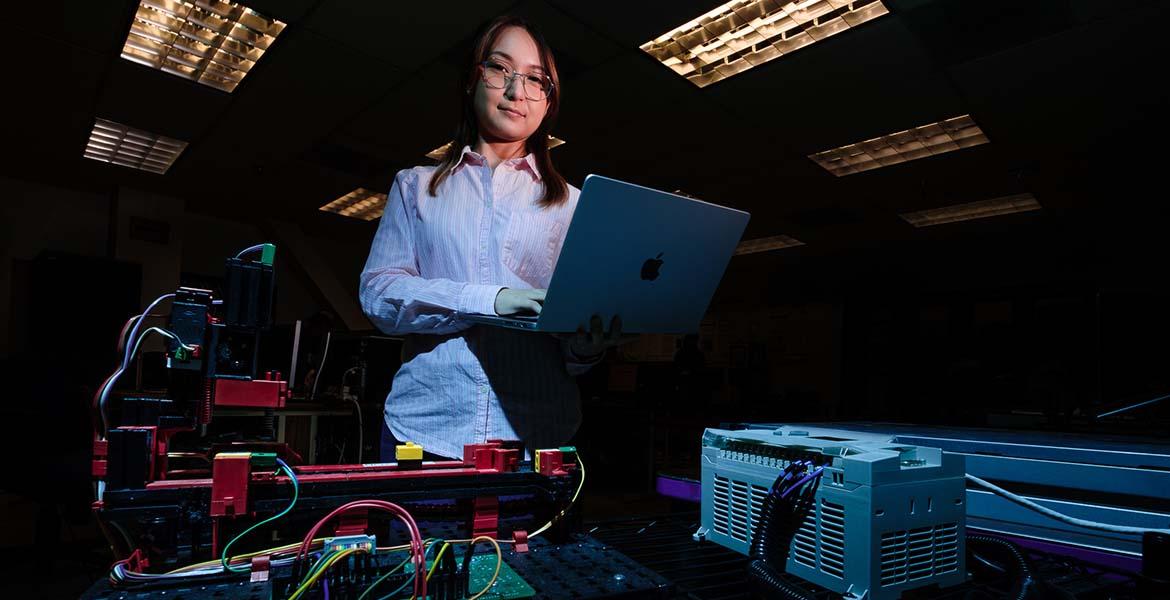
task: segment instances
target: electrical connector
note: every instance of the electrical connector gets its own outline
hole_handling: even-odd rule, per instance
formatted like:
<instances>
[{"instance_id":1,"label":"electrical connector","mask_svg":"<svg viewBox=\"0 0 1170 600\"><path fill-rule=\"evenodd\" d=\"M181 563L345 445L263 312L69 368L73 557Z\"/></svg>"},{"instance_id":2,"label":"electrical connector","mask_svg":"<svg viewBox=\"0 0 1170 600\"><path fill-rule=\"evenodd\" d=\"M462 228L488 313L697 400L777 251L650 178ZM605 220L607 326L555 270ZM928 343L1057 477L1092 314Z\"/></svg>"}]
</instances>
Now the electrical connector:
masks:
<instances>
[{"instance_id":1,"label":"electrical connector","mask_svg":"<svg viewBox=\"0 0 1170 600\"><path fill-rule=\"evenodd\" d=\"M416 469L421 467L424 450L422 446L409 441L395 447L395 459L400 469Z\"/></svg>"},{"instance_id":2,"label":"electrical connector","mask_svg":"<svg viewBox=\"0 0 1170 600\"><path fill-rule=\"evenodd\" d=\"M332 551L340 551L352 549L359 549L371 554L375 552L376 548L376 537L372 535L350 535L330 538L326 538L323 542L323 550L326 554Z\"/></svg>"},{"instance_id":3,"label":"electrical connector","mask_svg":"<svg viewBox=\"0 0 1170 600\"><path fill-rule=\"evenodd\" d=\"M264 452L253 452L250 459L250 463L253 467L262 468L276 468L276 453Z\"/></svg>"},{"instance_id":4,"label":"electrical connector","mask_svg":"<svg viewBox=\"0 0 1170 600\"><path fill-rule=\"evenodd\" d=\"M413 442L407 442L404 444L397 445L395 454L397 460L422 460L423 454L423 447Z\"/></svg>"}]
</instances>

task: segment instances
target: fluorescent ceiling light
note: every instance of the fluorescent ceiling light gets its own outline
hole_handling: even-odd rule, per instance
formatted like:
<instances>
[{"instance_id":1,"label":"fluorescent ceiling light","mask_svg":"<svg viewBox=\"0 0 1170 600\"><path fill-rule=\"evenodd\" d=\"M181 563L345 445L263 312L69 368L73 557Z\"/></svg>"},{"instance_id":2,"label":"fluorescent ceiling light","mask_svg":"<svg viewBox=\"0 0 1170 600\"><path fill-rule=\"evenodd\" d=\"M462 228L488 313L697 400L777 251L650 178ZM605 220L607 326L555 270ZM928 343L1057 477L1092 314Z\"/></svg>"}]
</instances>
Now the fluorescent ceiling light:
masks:
<instances>
[{"instance_id":1,"label":"fluorescent ceiling light","mask_svg":"<svg viewBox=\"0 0 1170 600\"><path fill-rule=\"evenodd\" d=\"M742 255L768 251L797 246L805 245L805 243L785 235L778 235L769 237L746 240L740 243L735 250L734 255Z\"/></svg>"},{"instance_id":2,"label":"fluorescent ceiling light","mask_svg":"<svg viewBox=\"0 0 1170 600\"><path fill-rule=\"evenodd\" d=\"M88 142L83 154L85 158L101 161L161 174L167 171L181 152L185 149L188 143L99 118L95 122Z\"/></svg>"},{"instance_id":3,"label":"fluorescent ceiling light","mask_svg":"<svg viewBox=\"0 0 1170 600\"><path fill-rule=\"evenodd\" d=\"M984 218L1016 213L1040 210L1041 206L1030 193L1016 195L920 211L901 214L902 218L915 227L923 227Z\"/></svg>"},{"instance_id":4,"label":"fluorescent ceiling light","mask_svg":"<svg viewBox=\"0 0 1170 600\"><path fill-rule=\"evenodd\" d=\"M880 0L806 0L799 2L786 2L774 0L736 0L722 5L640 46L642 50L689 81L701 88L779 57L886 14L888 10Z\"/></svg>"},{"instance_id":5,"label":"fluorescent ceiling light","mask_svg":"<svg viewBox=\"0 0 1170 600\"><path fill-rule=\"evenodd\" d=\"M383 214L387 200L387 193L375 193L363 188L358 188L351 192L319 208L320 210L367 221L378 219Z\"/></svg>"},{"instance_id":6,"label":"fluorescent ceiling light","mask_svg":"<svg viewBox=\"0 0 1170 600\"><path fill-rule=\"evenodd\" d=\"M447 142L447 143L429 152L425 155L426 157L437 161L441 160L453 142ZM548 138L548 147L551 149L562 145L566 143L565 141L550 135Z\"/></svg>"},{"instance_id":7,"label":"fluorescent ceiling light","mask_svg":"<svg viewBox=\"0 0 1170 600\"><path fill-rule=\"evenodd\" d=\"M969 115L963 115L946 120L813 154L808 157L834 175L839 177L983 144L989 141L985 135Z\"/></svg>"},{"instance_id":8,"label":"fluorescent ceiling light","mask_svg":"<svg viewBox=\"0 0 1170 600\"><path fill-rule=\"evenodd\" d=\"M123 58L228 92L233 91L285 27L285 23L268 18L235 3L221 0L140 0L121 54Z\"/></svg>"}]
</instances>

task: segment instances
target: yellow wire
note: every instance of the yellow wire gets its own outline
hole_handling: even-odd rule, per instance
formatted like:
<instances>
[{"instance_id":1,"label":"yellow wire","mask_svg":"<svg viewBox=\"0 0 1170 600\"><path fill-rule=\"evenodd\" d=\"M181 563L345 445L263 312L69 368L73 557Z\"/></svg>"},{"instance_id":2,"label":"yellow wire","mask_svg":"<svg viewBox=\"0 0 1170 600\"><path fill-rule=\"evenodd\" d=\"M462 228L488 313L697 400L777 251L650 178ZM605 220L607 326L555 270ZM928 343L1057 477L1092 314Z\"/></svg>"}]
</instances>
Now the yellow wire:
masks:
<instances>
[{"instance_id":1,"label":"yellow wire","mask_svg":"<svg viewBox=\"0 0 1170 600\"><path fill-rule=\"evenodd\" d=\"M529 538L535 537L547 530L559 519L564 516L577 500L584 486L586 471L579 453L576 460L581 473L578 485L568 505L545 524L529 535ZM510 544L515 540L499 540L486 536L480 536L472 539L448 540L441 549L435 560L435 565L449 543L469 543L473 544L481 540L491 541L499 553L499 543ZM236 556L232 558L232 562L249 559L256 556L268 554L275 554L293 549L301 545L298 543ZM194 564L171 571L169 573L181 573L219 564L221 561L214 560ZM378 551L387 551L408 549L409 545L388 547L379 547ZM313 544L323 542L324 538L313 539ZM483 592L474 596L468 600L473 600L486 592L486 587ZM433 564L427 577L429 579L434 570ZM335 555L334 561L340 559L342 555ZM289 598L293 600L302 589ZM352 550L342 554L346 555L357 550ZM493 576L492 584L496 580ZM496 573L498 577L498 564ZM502 553L500 559L502 561Z\"/></svg>"},{"instance_id":2,"label":"yellow wire","mask_svg":"<svg viewBox=\"0 0 1170 600\"><path fill-rule=\"evenodd\" d=\"M535 537L548 529L559 519L564 516L567 512L575 503L584 485L586 472L583 463L578 453L577 458L578 466L580 470L580 480L577 488L569 504L555 516L544 525L527 536L530 538Z\"/></svg>"},{"instance_id":3,"label":"yellow wire","mask_svg":"<svg viewBox=\"0 0 1170 600\"><path fill-rule=\"evenodd\" d=\"M528 534L529 539L534 537L550 528L558 519L564 516L567 512L576 502L583 488L585 480L585 469L579 455L578 456L578 463L581 473L580 481L568 505L548 522L532 533ZM489 539L500 544L515 544L515 539L502 539L488 538L488 536L479 536L482 538ZM470 543L475 540L470 539L450 539L448 543Z\"/></svg>"},{"instance_id":4,"label":"yellow wire","mask_svg":"<svg viewBox=\"0 0 1170 600\"><path fill-rule=\"evenodd\" d=\"M288 600L295 600L314 585L320 577L341 559L356 553L365 552L365 549L356 548L352 548L340 552L328 558L326 563L319 569L308 579L290 596Z\"/></svg>"},{"instance_id":5,"label":"yellow wire","mask_svg":"<svg viewBox=\"0 0 1170 600\"><path fill-rule=\"evenodd\" d=\"M466 543L470 543L474 540L471 538L464 539L452 539L447 541L452 544ZM491 538L499 544L516 544L515 540L511 539L501 539ZM490 537L488 536L479 536L482 537Z\"/></svg>"},{"instance_id":6,"label":"yellow wire","mask_svg":"<svg viewBox=\"0 0 1170 600\"><path fill-rule=\"evenodd\" d=\"M246 554L236 555L230 558L232 562L249 559L256 556L272 554L277 554L298 548L302 544L300 542L292 544L258 551ZM221 560L214 560L193 564L170 571L169 573L179 573L196 570L210 566L221 565ZM318 538L313 540L312 544L317 544L322 543L325 538Z\"/></svg>"},{"instance_id":7,"label":"yellow wire","mask_svg":"<svg viewBox=\"0 0 1170 600\"><path fill-rule=\"evenodd\" d=\"M476 600L488 592L497 581L502 564L502 552L499 545L495 539L487 536L478 536L471 541L472 547L467 550L472 553L474 544L479 541L489 541L493 546L497 556L497 561L493 575L484 588L467 600Z\"/></svg>"},{"instance_id":8,"label":"yellow wire","mask_svg":"<svg viewBox=\"0 0 1170 600\"><path fill-rule=\"evenodd\" d=\"M319 569L307 580L290 596L289 600L294 600L307 591L335 564L342 559L350 555L364 551L365 550L355 548L342 551L328 558L326 563Z\"/></svg>"},{"instance_id":9,"label":"yellow wire","mask_svg":"<svg viewBox=\"0 0 1170 600\"><path fill-rule=\"evenodd\" d=\"M445 542L440 548L433 561L432 565L426 575L426 579L429 583L429 581L438 564L440 559L449 546L450 544Z\"/></svg>"}]
</instances>

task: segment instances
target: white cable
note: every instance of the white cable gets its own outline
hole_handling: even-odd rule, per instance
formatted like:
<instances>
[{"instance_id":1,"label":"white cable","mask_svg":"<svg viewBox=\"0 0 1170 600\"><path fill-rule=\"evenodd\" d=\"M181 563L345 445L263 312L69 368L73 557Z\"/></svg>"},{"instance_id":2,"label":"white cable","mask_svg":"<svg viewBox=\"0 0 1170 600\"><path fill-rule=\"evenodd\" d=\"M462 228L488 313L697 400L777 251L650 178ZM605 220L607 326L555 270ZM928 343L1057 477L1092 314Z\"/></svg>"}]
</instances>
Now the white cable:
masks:
<instances>
[{"instance_id":1,"label":"white cable","mask_svg":"<svg viewBox=\"0 0 1170 600\"><path fill-rule=\"evenodd\" d=\"M331 339L331 331L328 332L326 337L324 351L315 376L312 389L309 398L310 402L315 399L318 385L321 379L321 375L327 357Z\"/></svg>"},{"instance_id":2,"label":"white cable","mask_svg":"<svg viewBox=\"0 0 1170 600\"><path fill-rule=\"evenodd\" d=\"M1170 535L1170 529L1164 529L1124 526L1101 523L1072 517L1045 507L970 474L966 474L966 479L999 495L1015 503L1053 518L1077 526L1117 533L1136 534L1151 532Z\"/></svg>"},{"instance_id":3,"label":"white cable","mask_svg":"<svg viewBox=\"0 0 1170 600\"><path fill-rule=\"evenodd\" d=\"M341 380L341 385L343 396L347 396L354 403L359 427L358 431L359 435L358 458L358 464L362 464L362 458L364 447L363 439L364 433L364 428L361 408L356 396L352 395L346 394L346 378L352 373L361 369L360 365L347 369L343 374Z\"/></svg>"},{"instance_id":4,"label":"white cable","mask_svg":"<svg viewBox=\"0 0 1170 600\"><path fill-rule=\"evenodd\" d=\"M143 311L142 315L149 315L155 307L161 302L166 299L175 297L175 293L169 293L161 295L157 298ZM128 340L134 339L138 334L139 329L145 320L139 317L136 321L127 339ZM122 370L125 370L129 364L131 356L129 352L124 354L121 366Z\"/></svg>"},{"instance_id":5,"label":"white cable","mask_svg":"<svg viewBox=\"0 0 1170 600\"><path fill-rule=\"evenodd\" d=\"M139 336L133 346L128 348L123 363L107 381L101 392L99 399L99 411L102 419L103 433L108 433L109 427L106 406L108 394L125 370L130 360L137 352L141 343L150 333L155 332L175 340L180 346L187 350L191 350L194 348L186 344L173 333L158 327L150 327Z\"/></svg>"},{"instance_id":6,"label":"white cable","mask_svg":"<svg viewBox=\"0 0 1170 600\"><path fill-rule=\"evenodd\" d=\"M358 460L358 464L362 464L362 457L364 445L363 443L364 429L361 407L356 397L351 395L350 400L354 403L359 427L358 432L359 444L357 454Z\"/></svg>"},{"instance_id":7,"label":"white cable","mask_svg":"<svg viewBox=\"0 0 1170 600\"><path fill-rule=\"evenodd\" d=\"M246 254L263 249L264 244L256 244L258 245L251 246L240 251L235 257L237 260Z\"/></svg>"}]
</instances>

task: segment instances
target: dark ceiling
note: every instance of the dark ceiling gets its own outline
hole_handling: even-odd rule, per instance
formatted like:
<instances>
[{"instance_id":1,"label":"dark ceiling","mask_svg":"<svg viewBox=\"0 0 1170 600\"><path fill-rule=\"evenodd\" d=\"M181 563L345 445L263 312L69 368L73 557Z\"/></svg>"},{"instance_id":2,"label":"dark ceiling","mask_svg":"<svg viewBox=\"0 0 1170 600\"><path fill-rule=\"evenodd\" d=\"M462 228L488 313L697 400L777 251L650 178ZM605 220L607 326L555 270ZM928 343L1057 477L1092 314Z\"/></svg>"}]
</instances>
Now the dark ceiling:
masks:
<instances>
[{"instance_id":1,"label":"dark ceiling","mask_svg":"<svg viewBox=\"0 0 1170 600\"><path fill-rule=\"evenodd\" d=\"M876 261L955 254L971 264L1032 251L1092 263L1104 230L1129 241L1128 218L1151 230L1151 195L1137 197L1142 185L1157 181L1167 130L1164 31L1169 2L1145 0L1029 0L1021 3L962 0L885 0L892 14L701 90L637 50L640 44L710 9L718 0L632 2L548 0L455 2L441 5L373 0L250 0L244 4L289 25L236 91L230 95L119 58L136 0L30 4L7 14L8 113L2 171L14 176L95 189L122 184L185 197L191 210L242 217L278 216L336 238L370 235L373 226L321 213L315 209L359 186L385 191L397 170L426 162L423 154L448 140L453 127L458 69L477 26L501 12L521 14L541 27L561 62L563 114L553 133L569 142L552 155L574 185L595 172L752 211L747 238L787 233L808 246L735 260L743 268L774 267L800 261L840 259L855 272ZM969 112L991 140L988 145L837 179L806 158L814 152ZM167 175L155 175L82 159L82 150L96 116L191 142ZM901 212L1022 192L1032 192L1044 207L1042 212L917 230L896 216Z\"/></svg>"}]
</instances>

